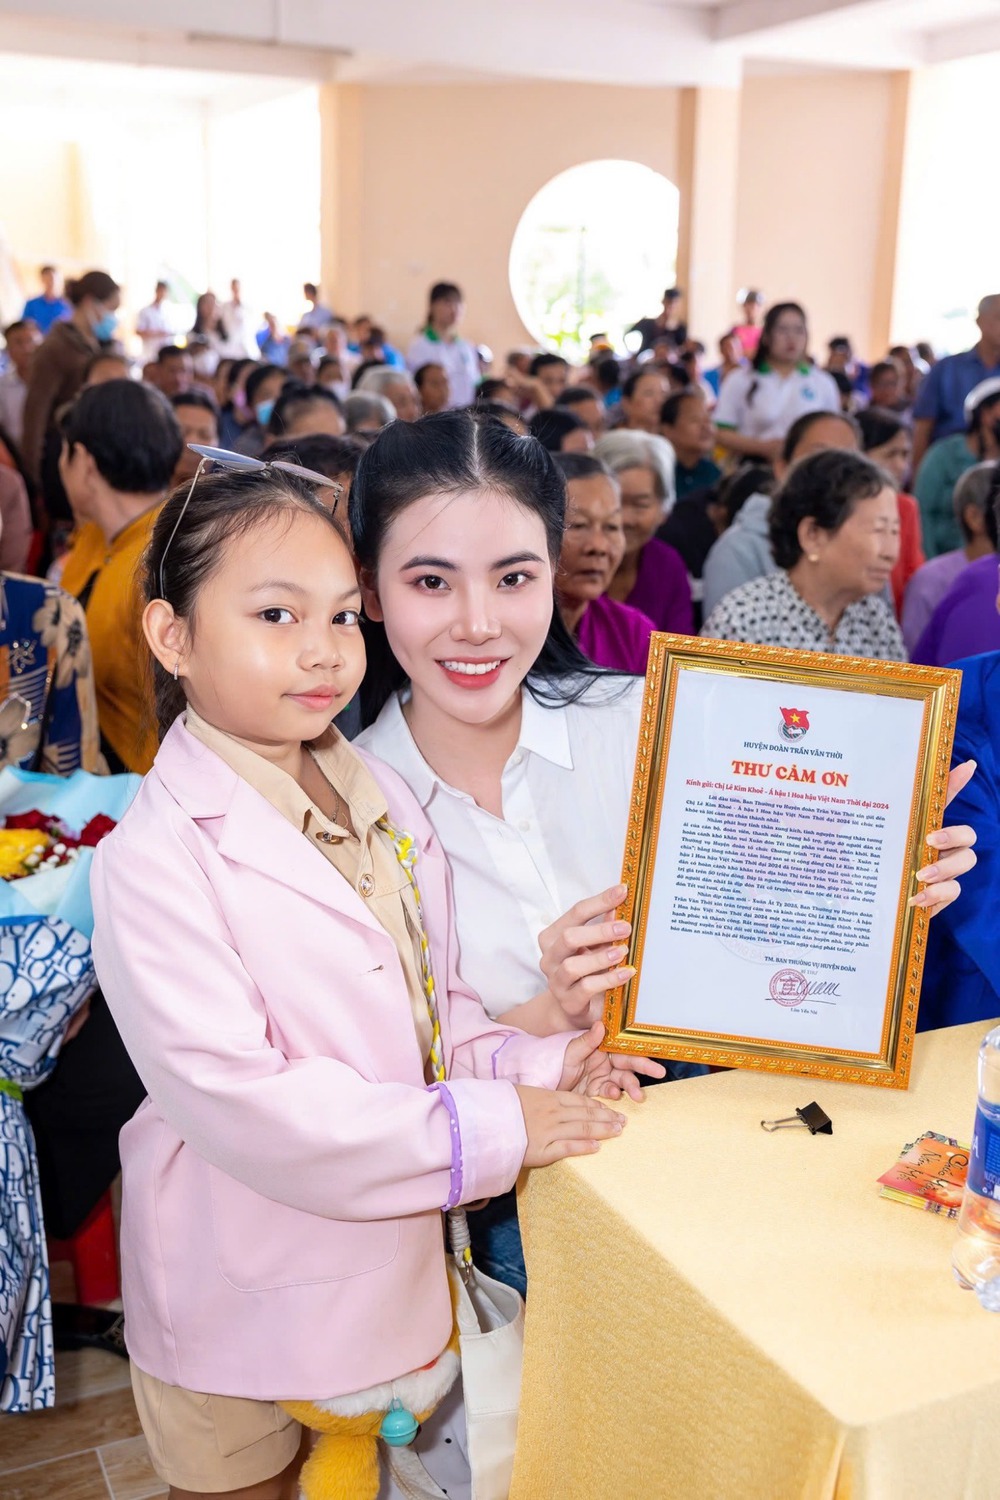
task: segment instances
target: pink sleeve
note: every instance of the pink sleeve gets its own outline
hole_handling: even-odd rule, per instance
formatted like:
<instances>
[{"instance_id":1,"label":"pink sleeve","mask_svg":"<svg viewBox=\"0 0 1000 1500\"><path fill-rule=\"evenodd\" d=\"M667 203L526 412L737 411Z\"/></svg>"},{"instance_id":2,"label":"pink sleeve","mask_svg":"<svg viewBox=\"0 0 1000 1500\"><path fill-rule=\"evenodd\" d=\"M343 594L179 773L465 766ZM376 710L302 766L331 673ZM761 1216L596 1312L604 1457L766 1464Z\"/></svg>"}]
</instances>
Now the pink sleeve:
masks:
<instances>
[{"instance_id":1,"label":"pink sleeve","mask_svg":"<svg viewBox=\"0 0 1000 1500\"><path fill-rule=\"evenodd\" d=\"M176 831L166 826L138 844L119 829L97 849L91 879L95 924L93 947L99 980L130 1056L157 1110L181 1139L212 1165L264 1196L312 1214L351 1221L398 1217L441 1207L452 1200L456 1185L453 1114L439 1090L397 1082L371 1082L346 1062L329 1055L290 1060L269 1042L265 1001L234 947L207 871ZM515 1091L489 1071L473 1085L456 1085L467 1199L503 1192L513 1184L526 1149L523 1119Z\"/></svg>"},{"instance_id":2,"label":"pink sleeve","mask_svg":"<svg viewBox=\"0 0 1000 1500\"><path fill-rule=\"evenodd\" d=\"M509 1187L516 1178L528 1143L520 1104L514 1089L507 1089L502 1110L496 1096L481 1087L484 1080L555 1089L561 1076L567 1047L579 1032L562 1032L542 1039L494 1021L458 974L458 947L454 921L450 871L445 854L426 816L398 773L368 752L360 752L389 800L391 817L415 837L425 920L431 940L439 994L446 994L447 1084L440 1089L450 1106L461 1180L454 1201L473 1201L501 1190L487 1183L507 1175ZM442 987L442 968L447 982Z\"/></svg>"}]
</instances>

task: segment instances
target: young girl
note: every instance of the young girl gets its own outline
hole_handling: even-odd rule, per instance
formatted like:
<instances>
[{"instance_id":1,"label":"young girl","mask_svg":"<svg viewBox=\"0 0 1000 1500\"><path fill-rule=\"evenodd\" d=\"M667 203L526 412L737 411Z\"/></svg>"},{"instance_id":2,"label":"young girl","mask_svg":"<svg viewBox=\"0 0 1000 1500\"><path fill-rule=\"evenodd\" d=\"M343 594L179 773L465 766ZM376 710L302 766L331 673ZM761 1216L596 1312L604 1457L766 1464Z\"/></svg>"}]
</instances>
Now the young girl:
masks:
<instances>
[{"instance_id":1,"label":"young girl","mask_svg":"<svg viewBox=\"0 0 1000 1500\"><path fill-rule=\"evenodd\" d=\"M175 1498L222 1494L265 1500L292 1495L300 1432L276 1401L326 1399L398 1378L436 1360L453 1329L440 1209L509 1189L520 1169L595 1149L622 1129L622 1117L587 1094L639 1094L636 1075L596 1049L601 1032L537 1039L494 1023L456 976L445 861L417 804L393 773L357 755L328 724L357 689L365 667L354 567L333 518L303 478L272 468L202 477L166 502L146 558L145 634L153 655L162 747L132 807L94 864L95 952L101 984L149 1096L123 1133L123 1291L136 1401L156 1466ZM419 901L405 867L406 834L416 838ZM421 956L426 932L438 991L427 984Z\"/></svg>"},{"instance_id":2,"label":"young girl","mask_svg":"<svg viewBox=\"0 0 1000 1500\"><path fill-rule=\"evenodd\" d=\"M629 809L643 683L600 672L581 655L553 605L553 577L562 542L565 496L562 480L540 443L515 437L500 423L479 421L466 413L450 413L385 428L360 461L351 492L351 525L364 588L369 669L362 691L362 715L369 727L357 741L393 766L413 790L446 853L453 875L461 973L493 1016L541 1033L590 1022L603 1010L604 992L633 973L624 963L629 928L614 918ZM491 1273L524 1285L512 1200L470 1216L478 1258ZM920 872L930 888L915 900L931 908L956 899L958 877L974 864L971 829L959 828L933 834L936 849L954 851ZM953 794L968 780L968 770L953 777Z\"/></svg>"}]
</instances>

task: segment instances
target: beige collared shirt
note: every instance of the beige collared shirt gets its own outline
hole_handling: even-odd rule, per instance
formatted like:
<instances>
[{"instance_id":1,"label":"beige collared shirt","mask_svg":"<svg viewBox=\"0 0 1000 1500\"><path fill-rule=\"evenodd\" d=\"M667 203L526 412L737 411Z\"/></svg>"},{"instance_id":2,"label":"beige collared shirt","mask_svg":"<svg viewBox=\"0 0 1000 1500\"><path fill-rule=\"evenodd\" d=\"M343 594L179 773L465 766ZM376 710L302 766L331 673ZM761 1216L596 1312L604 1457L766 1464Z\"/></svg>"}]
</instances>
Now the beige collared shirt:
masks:
<instances>
[{"instance_id":1,"label":"beige collared shirt","mask_svg":"<svg viewBox=\"0 0 1000 1500\"><path fill-rule=\"evenodd\" d=\"M432 1030L420 970L420 924L410 882L399 863L389 837L375 825L387 812L386 800L366 766L332 726L308 746L321 771L348 806L356 837L345 827L332 821L316 806L291 775L205 721L188 706L185 720L188 731L213 751L313 844L362 897L396 946L404 975L422 1058L428 1059Z\"/></svg>"}]
</instances>

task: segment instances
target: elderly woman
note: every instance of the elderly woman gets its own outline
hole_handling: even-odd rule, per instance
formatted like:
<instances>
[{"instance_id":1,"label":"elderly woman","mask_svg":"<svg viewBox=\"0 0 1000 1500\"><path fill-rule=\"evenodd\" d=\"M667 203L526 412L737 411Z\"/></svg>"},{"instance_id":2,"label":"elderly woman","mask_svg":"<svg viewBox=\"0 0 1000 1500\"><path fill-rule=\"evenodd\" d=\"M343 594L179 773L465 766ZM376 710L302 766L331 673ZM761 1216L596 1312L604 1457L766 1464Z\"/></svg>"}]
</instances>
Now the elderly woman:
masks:
<instances>
[{"instance_id":1,"label":"elderly woman","mask_svg":"<svg viewBox=\"0 0 1000 1500\"><path fill-rule=\"evenodd\" d=\"M1000 490L1000 469L994 464L985 510L986 539L989 550L962 569L934 610L929 621L913 648L911 660L922 665L945 667L963 658L1000 650L1000 616L997 612L997 553L1000 548L996 503Z\"/></svg>"},{"instance_id":2,"label":"elderly woman","mask_svg":"<svg viewBox=\"0 0 1000 1500\"><path fill-rule=\"evenodd\" d=\"M388 398L372 391L353 391L344 404L344 414L348 435L370 439L385 426L397 418L396 409Z\"/></svg>"},{"instance_id":3,"label":"elderly woman","mask_svg":"<svg viewBox=\"0 0 1000 1500\"><path fill-rule=\"evenodd\" d=\"M900 552L891 580L891 590L897 618L901 616L905 591L910 580L926 560L923 549L920 511L916 499L906 491L912 460L912 432L903 418L893 412L871 407L860 412L856 419L861 436L861 450L896 482L900 521Z\"/></svg>"},{"instance_id":4,"label":"elderly woman","mask_svg":"<svg viewBox=\"0 0 1000 1500\"><path fill-rule=\"evenodd\" d=\"M902 637L884 594L898 556L900 526L896 491L886 474L868 459L849 451L820 451L795 466L773 500L770 523L771 543L777 571L740 586L725 596L708 618L701 634L713 638L896 661L906 660Z\"/></svg>"},{"instance_id":5,"label":"elderly woman","mask_svg":"<svg viewBox=\"0 0 1000 1500\"><path fill-rule=\"evenodd\" d=\"M609 597L632 606L652 620L657 630L688 634L694 630L691 590L685 566L679 552L655 536L674 504L674 451L662 437L638 432L620 430L601 437L593 450L619 482L626 551L608 590Z\"/></svg>"},{"instance_id":6,"label":"elderly woman","mask_svg":"<svg viewBox=\"0 0 1000 1500\"><path fill-rule=\"evenodd\" d=\"M391 403L398 418L404 421L415 421L422 413L420 395L412 376L404 369L399 369L386 365L377 365L364 370L354 389L359 393L372 393L383 397Z\"/></svg>"},{"instance_id":7,"label":"elderly woman","mask_svg":"<svg viewBox=\"0 0 1000 1500\"><path fill-rule=\"evenodd\" d=\"M562 451L553 458L566 483L566 518L555 586L558 606L565 624L589 660L608 669L641 675L645 673L653 622L636 609L608 597L607 590L625 551L621 497L617 481L603 463L592 453Z\"/></svg>"},{"instance_id":8,"label":"elderly woman","mask_svg":"<svg viewBox=\"0 0 1000 1500\"><path fill-rule=\"evenodd\" d=\"M919 466L914 483L914 493L921 509L924 546L927 556L932 558L961 547L963 538L953 505L954 488L962 474L976 464L1000 459L1000 377L994 376L980 382L967 396L964 405L966 431L941 438L929 448Z\"/></svg>"},{"instance_id":9,"label":"elderly woman","mask_svg":"<svg viewBox=\"0 0 1000 1500\"><path fill-rule=\"evenodd\" d=\"M953 505L963 538L963 546L930 559L914 574L906 589L901 621L904 642L910 655L937 608L959 576L970 564L994 552L987 523L987 514L991 500L996 461L987 461L967 470L956 483L953 496Z\"/></svg>"}]
</instances>

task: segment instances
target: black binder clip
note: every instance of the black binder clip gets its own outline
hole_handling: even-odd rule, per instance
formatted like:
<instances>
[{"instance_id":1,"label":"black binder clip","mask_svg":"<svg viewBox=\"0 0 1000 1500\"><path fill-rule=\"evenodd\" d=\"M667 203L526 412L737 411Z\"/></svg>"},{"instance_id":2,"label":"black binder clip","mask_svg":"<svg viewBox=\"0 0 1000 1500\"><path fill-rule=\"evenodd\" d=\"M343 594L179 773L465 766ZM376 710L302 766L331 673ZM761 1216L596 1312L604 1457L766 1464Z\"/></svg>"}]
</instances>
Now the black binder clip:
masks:
<instances>
[{"instance_id":1,"label":"black binder clip","mask_svg":"<svg viewBox=\"0 0 1000 1500\"><path fill-rule=\"evenodd\" d=\"M795 1111L794 1116L772 1121L761 1120L761 1127L770 1133L780 1128L794 1127L802 1125L809 1129L811 1135L821 1133L832 1135L833 1129L831 1120L815 1101Z\"/></svg>"}]
</instances>

